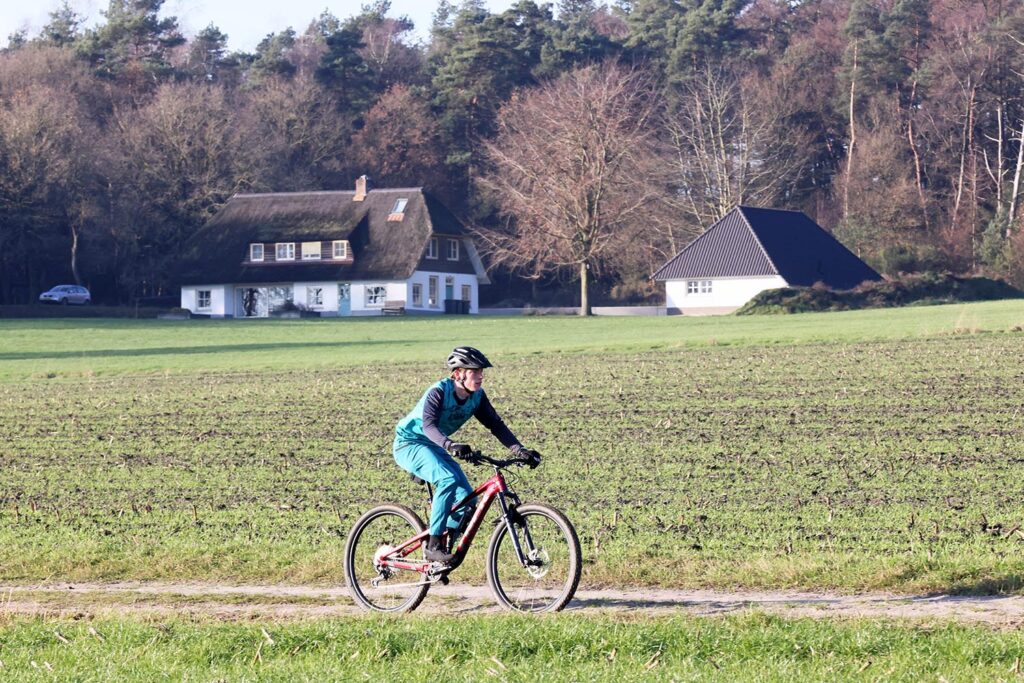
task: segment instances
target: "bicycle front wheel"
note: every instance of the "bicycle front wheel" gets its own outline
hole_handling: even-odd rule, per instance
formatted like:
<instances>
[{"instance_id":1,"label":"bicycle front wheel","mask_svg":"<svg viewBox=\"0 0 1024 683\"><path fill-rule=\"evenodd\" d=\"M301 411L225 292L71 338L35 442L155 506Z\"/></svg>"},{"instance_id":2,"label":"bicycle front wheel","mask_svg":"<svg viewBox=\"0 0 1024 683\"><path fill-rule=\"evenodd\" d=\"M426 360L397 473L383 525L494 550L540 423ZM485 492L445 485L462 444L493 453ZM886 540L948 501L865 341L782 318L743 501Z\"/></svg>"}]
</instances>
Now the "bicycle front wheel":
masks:
<instances>
[{"instance_id":1,"label":"bicycle front wheel","mask_svg":"<svg viewBox=\"0 0 1024 683\"><path fill-rule=\"evenodd\" d=\"M384 612L402 612L414 610L424 599L429 588L424 575L415 571L381 567L378 561L380 557L387 555L389 549L424 531L426 527L417 514L406 506L389 504L376 507L367 512L354 524L347 541L344 555L346 580L351 594L357 603L367 609Z\"/></svg>"},{"instance_id":2,"label":"bicycle front wheel","mask_svg":"<svg viewBox=\"0 0 1024 683\"><path fill-rule=\"evenodd\" d=\"M508 609L527 612L560 611L573 598L580 579L582 561L578 536L571 522L560 511L545 505L531 504L518 506L519 520L511 525L513 534L509 533L509 525L501 522L490 540L487 567L487 580L497 601ZM516 549L517 541L526 562L525 567Z\"/></svg>"}]
</instances>

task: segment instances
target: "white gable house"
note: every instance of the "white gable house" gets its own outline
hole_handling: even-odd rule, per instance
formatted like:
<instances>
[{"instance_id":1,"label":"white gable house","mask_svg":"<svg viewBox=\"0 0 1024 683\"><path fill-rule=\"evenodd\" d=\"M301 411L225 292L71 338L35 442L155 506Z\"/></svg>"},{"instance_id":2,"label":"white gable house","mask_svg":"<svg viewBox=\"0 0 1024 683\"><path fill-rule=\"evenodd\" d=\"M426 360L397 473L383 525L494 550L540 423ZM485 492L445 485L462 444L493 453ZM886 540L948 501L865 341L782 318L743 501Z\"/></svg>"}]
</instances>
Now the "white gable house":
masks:
<instances>
[{"instance_id":1,"label":"white gable house","mask_svg":"<svg viewBox=\"0 0 1024 683\"><path fill-rule=\"evenodd\" d=\"M250 194L235 195L191 240L179 270L182 308L213 317L266 317L283 310L309 310L324 316L380 315L386 308L422 313L477 313L479 309L479 285L489 283L477 250L465 227L448 209L421 188L369 189L365 176L358 181L355 191Z\"/></svg>"},{"instance_id":2,"label":"white gable house","mask_svg":"<svg viewBox=\"0 0 1024 683\"><path fill-rule=\"evenodd\" d=\"M799 212L738 206L709 228L651 276L657 281L665 282L667 311L671 314L702 315L729 313L742 306L761 291L785 287L810 286L820 282L833 289L850 289L867 280L880 280L881 276L803 213Z\"/></svg>"}]
</instances>

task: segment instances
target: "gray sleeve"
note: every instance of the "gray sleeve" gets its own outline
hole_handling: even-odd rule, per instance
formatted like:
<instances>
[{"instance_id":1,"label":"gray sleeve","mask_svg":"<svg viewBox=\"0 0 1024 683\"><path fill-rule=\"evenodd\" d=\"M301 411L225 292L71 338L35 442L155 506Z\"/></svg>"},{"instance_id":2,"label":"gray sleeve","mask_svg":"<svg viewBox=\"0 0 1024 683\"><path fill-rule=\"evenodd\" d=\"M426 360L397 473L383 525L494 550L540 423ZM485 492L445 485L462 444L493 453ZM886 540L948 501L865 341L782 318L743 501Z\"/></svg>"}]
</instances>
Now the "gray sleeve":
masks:
<instances>
[{"instance_id":1,"label":"gray sleeve","mask_svg":"<svg viewBox=\"0 0 1024 683\"><path fill-rule=\"evenodd\" d=\"M517 445L521 445L520 443L496 412L485 393L473 415L485 427L507 448L511 448Z\"/></svg>"},{"instance_id":2,"label":"gray sleeve","mask_svg":"<svg viewBox=\"0 0 1024 683\"><path fill-rule=\"evenodd\" d=\"M453 442L438 428L438 420L443 404L443 392L440 388L436 387L427 394L423 410L422 425L423 432L431 441L447 451Z\"/></svg>"}]
</instances>

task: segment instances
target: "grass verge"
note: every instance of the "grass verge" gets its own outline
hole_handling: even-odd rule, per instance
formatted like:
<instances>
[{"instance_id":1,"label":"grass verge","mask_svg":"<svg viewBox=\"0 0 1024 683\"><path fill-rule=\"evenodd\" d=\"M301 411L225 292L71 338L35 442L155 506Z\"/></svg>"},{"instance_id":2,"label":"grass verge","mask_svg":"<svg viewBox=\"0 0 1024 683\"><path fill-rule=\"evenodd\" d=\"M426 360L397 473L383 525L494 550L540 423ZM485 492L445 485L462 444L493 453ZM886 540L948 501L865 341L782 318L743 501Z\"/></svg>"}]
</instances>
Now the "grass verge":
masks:
<instances>
[{"instance_id":1,"label":"grass verge","mask_svg":"<svg viewBox=\"0 0 1024 683\"><path fill-rule=\"evenodd\" d=\"M0 676L6 681L34 681L46 676L78 681L225 680L359 680L386 677L412 681L506 680L511 681L652 681L706 679L745 681L843 681L1016 680L1024 653L1024 635L1018 632L952 625L912 625L881 621L831 622L807 619L788 619L756 614L724 618L677 617L634 620L608 616L498 617L360 618L279 624L251 624L113 619L88 622L0 617Z\"/></svg>"}]
</instances>

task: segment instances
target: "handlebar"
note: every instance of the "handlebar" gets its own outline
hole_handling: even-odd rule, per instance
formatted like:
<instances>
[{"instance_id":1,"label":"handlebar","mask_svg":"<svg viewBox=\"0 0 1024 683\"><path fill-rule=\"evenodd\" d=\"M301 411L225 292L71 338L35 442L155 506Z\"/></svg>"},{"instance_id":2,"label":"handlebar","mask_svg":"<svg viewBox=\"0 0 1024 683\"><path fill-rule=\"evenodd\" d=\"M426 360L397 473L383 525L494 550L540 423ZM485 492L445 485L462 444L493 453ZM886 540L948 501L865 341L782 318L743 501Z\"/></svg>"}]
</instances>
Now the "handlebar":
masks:
<instances>
[{"instance_id":1,"label":"handlebar","mask_svg":"<svg viewBox=\"0 0 1024 683\"><path fill-rule=\"evenodd\" d=\"M531 462L529 458L517 457L501 460L492 458L483 454L481 451L473 451L469 456L462 458L467 462L473 464L488 464L500 469L513 465L527 465Z\"/></svg>"}]
</instances>

